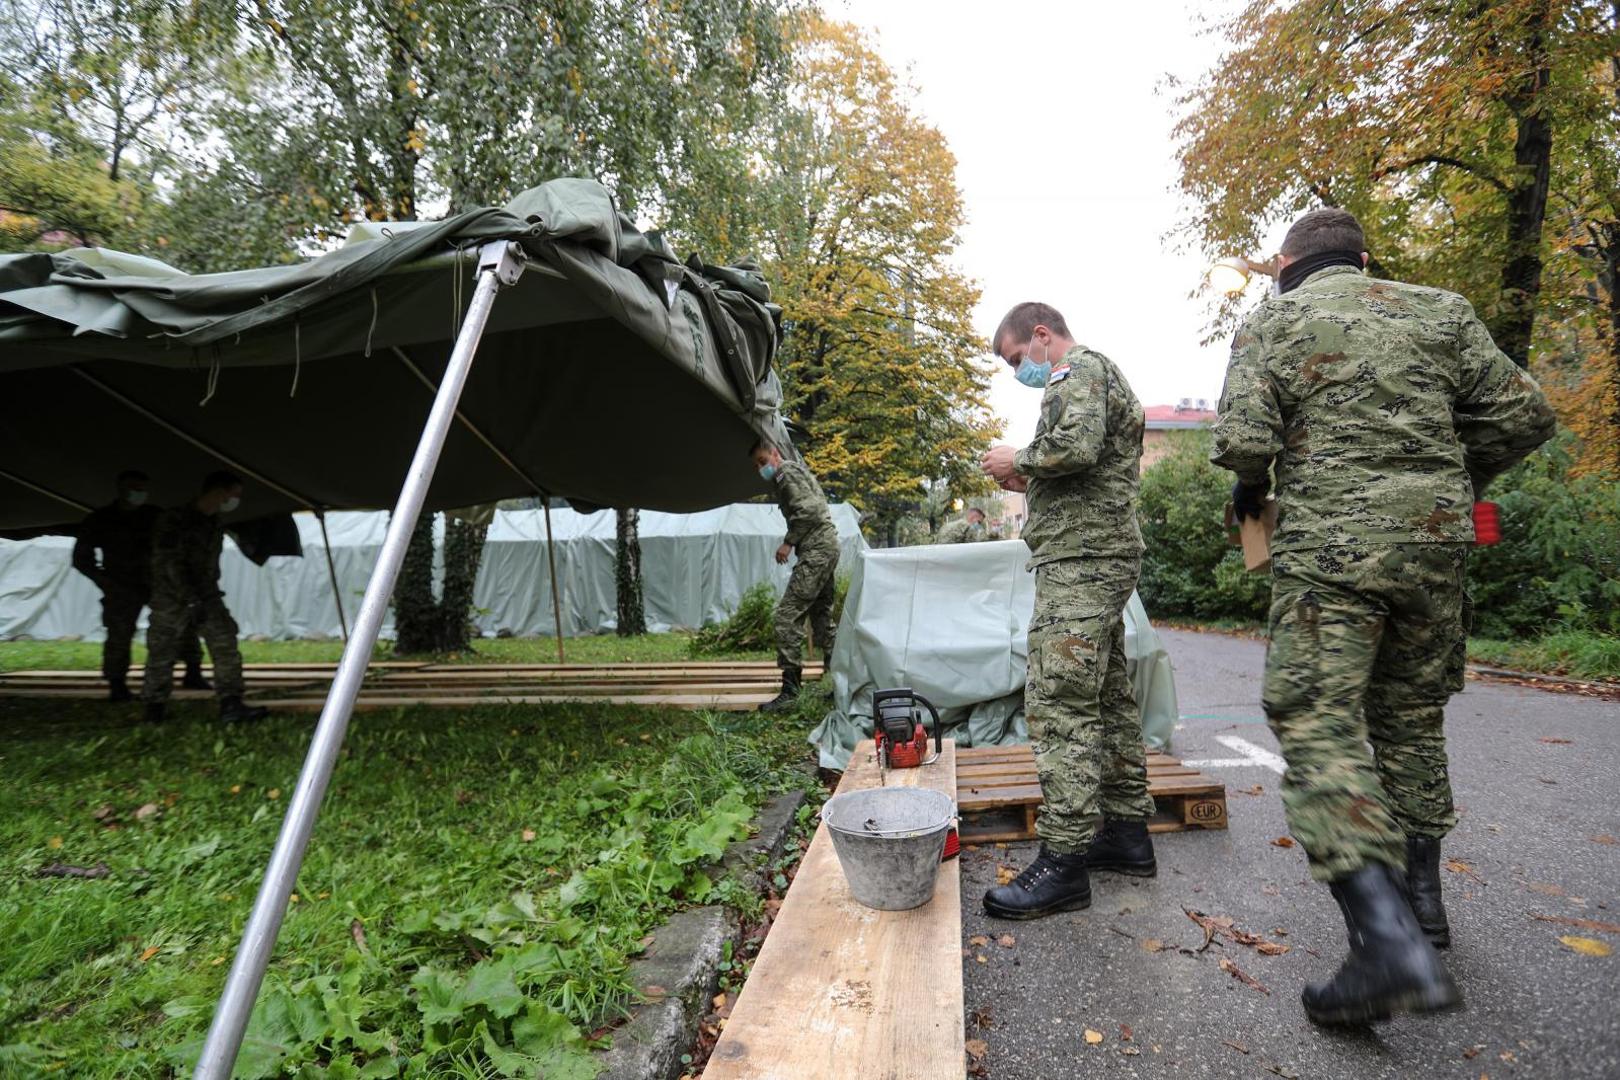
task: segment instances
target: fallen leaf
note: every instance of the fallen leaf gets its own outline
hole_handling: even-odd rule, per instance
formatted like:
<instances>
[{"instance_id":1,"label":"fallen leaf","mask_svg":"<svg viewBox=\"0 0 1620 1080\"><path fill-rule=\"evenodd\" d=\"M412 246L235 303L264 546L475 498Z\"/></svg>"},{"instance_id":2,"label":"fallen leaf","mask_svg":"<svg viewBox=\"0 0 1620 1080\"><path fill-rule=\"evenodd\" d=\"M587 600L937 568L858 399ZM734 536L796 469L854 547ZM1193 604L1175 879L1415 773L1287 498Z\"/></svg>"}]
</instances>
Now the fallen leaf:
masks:
<instances>
[{"instance_id":1,"label":"fallen leaf","mask_svg":"<svg viewBox=\"0 0 1620 1080\"><path fill-rule=\"evenodd\" d=\"M1228 958L1222 957L1219 964L1221 969L1247 986L1269 995L1270 991L1260 983L1241 969Z\"/></svg>"},{"instance_id":2,"label":"fallen leaf","mask_svg":"<svg viewBox=\"0 0 1620 1080\"><path fill-rule=\"evenodd\" d=\"M370 955L367 941L362 921L356 918L351 921L350 932L358 950L363 954Z\"/></svg>"},{"instance_id":3,"label":"fallen leaf","mask_svg":"<svg viewBox=\"0 0 1620 1080\"><path fill-rule=\"evenodd\" d=\"M1620 839L1608 834L1601 834L1587 838L1592 842L1608 846L1613 846L1620 845Z\"/></svg>"},{"instance_id":4,"label":"fallen leaf","mask_svg":"<svg viewBox=\"0 0 1620 1080\"><path fill-rule=\"evenodd\" d=\"M1563 745L1571 744L1572 740L1566 738L1554 737L1543 737L1539 739L1540 743Z\"/></svg>"},{"instance_id":5,"label":"fallen leaf","mask_svg":"<svg viewBox=\"0 0 1620 1080\"><path fill-rule=\"evenodd\" d=\"M1141 948L1150 952L1157 952L1164 951L1167 947L1163 941L1153 938L1142 939L1140 943Z\"/></svg>"},{"instance_id":6,"label":"fallen leaf","mask_svg":"<svg viewBox=\"0 0 1620 1080\"><path fill-rule=\"evenodd\" d=\"M1119 1053L1126 1056L1137 1056L1141 1053L1140 1049L1133 1046L1125 1046L1119 1048Z\"/></svg>"},{"instance_id":7,"label":"fallen leaf","mask_svg":"<svg viewBox=\"0 0 1620 1080\"><path fill-rule=\"evenodd\" d=\"M104 804L93 811L92 816L97 820L105 820L113 815L115 809L109 804Z\"/></svg>"},{"instance_id":8,"label":"fallen leaf","mask_svg":"<svg viewBox=\"0 0 1620 1080\"><path fill-rule=\"evenodd\" d=\"M1516 1054L1511 1050L1504 1050L1499 1055L1500 1060L1506 1063L1514 1063L1516 1060Z\"/></svg>"},{"instance_id":9,"label":"fallen leaf","mask_svg":"<svg viewBox=\"0 0 1620 1080\"><path fill-rule=\"evenodd\" d=\"M161 950L156 946L152 946L145 949L140 955L140 962L144 963L148 961Z\"/></svg>"},{"instance_id":10,"label":"fallen leaf","mask_svg":"<svg viewBox=\"0 0 1620 1080\"><path fill-rule=\"evenodd\" d=\"M1222 1040L1223 1044L1241 1053L1246 1055L1250 1053L1249 1049L1244 1045L1232 1040Z\"/></svg>"},{"instance_id":11,"label":"fallen leaf","mask_svg":"<svg viewBox=\"0 0 1620 1080\"><path fill-rule=\"evenodd\" d=\"M1466 876L1481 886L1485 886L1486 882L1480 877L1472 865L1459 859L1452 858L1445 861L1444 866L1450 872Z\"/></svg>"},{"instance_id":12,"label":"fallen leaf","mask_svg":"<svg viewBox=\"0 0 1620 1080\"><path fill-rule=\"evenodd\" d=\"M1290 837L1284 836L1272 839L1271 844L1282 848L1290 848L1295 846L1295 841Z\"/></svg>"},{"instance_id":13,"label":"fallen leaf","mask_svg":"<svg viewBox=\"0 0 1620 1080\"><path fill-rule=\"evenodd\" d=\"M1263 785L1256 784L1247 789L1240 789L1230 792L1234 794L1256 796L1262 795L1264 791Z\"/></svg>"},{"instance_id":14,"label":"fallen leaf","mask_svg":"<svg viewBox=\"0 0 1620 1080\"><path fill-rule=\"evenodd\" d=\"M1297 1072L1279 1064L1267 1066L1267 1071L1283 1078L1283 1080L1300 1080L1300 1074Z\"/></svg>"},{"instance_id":15,"label":"fallen leaf","mask_svg":"<svg viewBox=\"0 0 1620 1080\"><path fill-rule=\"evenodd\" d=\"M231 786L229 790L230 794L235 795L240 793L242 788L242 784L236 784Z\"/></svg>"},{"instance_id":16,"label":"fallen leaf","mask_svg":"<svg viewBox=\"0 0 1620 1080\"><path fill-rule=\"evenodd\" d=\"M532 842L536 839L537 833L532 829L524 829L521 833L522 842L527 843Z\"/></svg>"},{"instance_id":17,"label":"fallen leaf","mask_svg":"<svg viewBox=\"0 0 1620 1080\"><path fill-rule=\"evenodd\" d=\"M279 788L272 788L267 793L267 798L271 800L275 800L279 799L281 793Z\"/></svg>"},{"instance_id":18,"label":"fallen leaf","mask_svg":"<svg viewBox=\"0 0 1620 1080\"><path fill-rule=\"evenodd\" d=\"M1013 948L1016 944L1016 940L1011 934L1003 934L997 939L997 943L1004 948Z\"/></svg>"},{"instance_id":19,"label":"fallen leaf","mask_svg":"<svg viewBox=\"0 0 1620 1080\"><path fill-rule=\"evenodd\" d=\"M1478 1044L1462 1050L1462 1057L1466 1060L1471 1060L1487 1047L1483 1044Z\"/></svg>"},{"instance_id":20,"label":"fallen leaf","mask_svg":"<svg viewBox=\"0 0 1620 1080\"><path fill-rule=\"evenodd\" d=\"M1531 882L1525 886L1529 891L1544 895L1557 897L1565 895L1565 891L1559 886L1551 883Z\"/></svg>"},{"instance_id":21,"label":"fallen leaf","mask_svg":"<svg viewBox=\"0 0 1620 1080\"><path fill-rule=\"evenodd\" d=\"M1290 951L1290 946L1278 943L1262 941L1256 947L1257 951L1264 955L1281 955Z\"/></svg>"},{"instance_id":22,"label":"fallen leaf","mask_svg":"<svg viewBox=\"0 0 1620 1080\"><path fill-rule=\"evenodd\" d=\"M1620 934L1620 924L1594 920L1532 913L1531 917L1535 919L1578 928L1602 932Z\"/></svg>"},{"instance_id":23,"label":"fallen leaf","mask_svg":"<svg viewBox=\"0 0 1620 1080\"><path fill-rule=\"evenodd\" d=\"M988 1051L988 1044L982 1039L970 1039L965 1042L964 1047L969 1058L975 1062L982 1060Z\"/></svg>"},{"instance_id":24,"label":"fallen leaf","mask_svg":"<svg viewBox=\"0 0 1620 1080\"><path fill-rule=\"evenodd\" d=\"M712 1007L716 1010L724 1009L728 1000L728 996L725 992L721 992L712 999Z\"/></svg>"},{"instance_id":25,"label":"fallen leaf","mask_svg":"<svg viewBox=\"0 0 1620 1080\"><path fill-rule=\"evenodd\" d=\"M1559 937L1560 942L1572 950L1583 955L1595 957L1605 957L1612 954L1614 948L1603 942L1590 938L1568 935Z\"/></svg>"},{"instance_id":26,"label":"fallen leaf","mask_svg":"<svg viewBox=\"0 0 1620 1080\"><path fill-rule=\"evenodd\" d=\"M977 963L984 964L988 963L986 956L982 954L976 954L974 958Z\"/></svg>"},{"instance_id":27,"label":"fallen leaf","mask_svg":"<svg viewBox=\"0 0 1620 1080\"><path fill-rule=\"evenodd\" d=\"M1133 1030L1128 1024L1120 1024L1120 1036L1122 1041L1129 1042L1133 1040Z\"/></svg>"},{"instance_id":28,"label":"fallen leaf","mask_svg":"<svg viewBox=\"0 0 1620 1080\"><path fill-rule=\"evenodd\" d=\"M986 935L975 935L969 938L969 945L973 947L982 947L988 945L989 939Z\"/></svg>"},{"instance_id":29,"label":"fallen leaf","mask_svg":"<svg viewBox=\"0 0 1620 1080\"><path fill-rule=\"evenodd\" d=\"M51 836L47 842L47 846L52 849L60 849L63 845L63 838L60 836Z\"/></svg>"},{"instance_id":30,"label":"fallen leaf","mask_svg":"<svg viewBox=\"0 0 1620 1080\"><path fill-rule=\"evenodd\" d=\"M975 1009L971 1015L971 1020L978 1029L987 1029L994 1027L993 1009L982 1006Z\"/></svg>"},{"instance_id":31,"label":"fallen leaf","mask_svg":"<svg viewBox=\"0 0 1620 1080\"><path fill-rule=\"evenodd\" d=\"M648 1001L660 1001L667 997L668 993L667 989L659 985L648 985L642 988L642 994Z\"/></svg>"},{"instance_id":32,"label":"fallen leaf","mask_svg":"<svg viewBox=\"0 0 1620 1080\"><path fill-rule=\"evenodd\" d=\"M998 864L996 871L998 885L1003 885L1010 884L1017 876L1019 872L1016 868Z\"/></svg>"},{"instance_id":33,"label":"fallen leaf","mask_svg":"<svg viewBox=\"0 0 1620 1080\"><path fill-rule=\"evenodd\" d=\"M1087 1028L1084 1032L1084 1039L1087 1044L1092 1045L1100 1044L1104 1038L1103 1033Z\"/></svg>"},{"instance_id":34,"label":"fallen leaf","mask_svg":"<svg viewBox=\"0 0 1620 1080\"><path fill-rule=\"evenodd\" d=\"M217 956L210 961L211 966L217 966L222 964L226 961L226 957L222 956Z\"/></svg>"},{"instance_id":35,"label":"fallen leaf","mask_svg":"<svg viewBox=\"0 0 1620 1080\"><path fill-rule=\"evenodd\" d=\"M35 872L36 877L53 877L91 879L98 879L108 877L111 871L105 863L99 862L89 868L62 863L52 863Z\"/></svg>"}]
</instances>

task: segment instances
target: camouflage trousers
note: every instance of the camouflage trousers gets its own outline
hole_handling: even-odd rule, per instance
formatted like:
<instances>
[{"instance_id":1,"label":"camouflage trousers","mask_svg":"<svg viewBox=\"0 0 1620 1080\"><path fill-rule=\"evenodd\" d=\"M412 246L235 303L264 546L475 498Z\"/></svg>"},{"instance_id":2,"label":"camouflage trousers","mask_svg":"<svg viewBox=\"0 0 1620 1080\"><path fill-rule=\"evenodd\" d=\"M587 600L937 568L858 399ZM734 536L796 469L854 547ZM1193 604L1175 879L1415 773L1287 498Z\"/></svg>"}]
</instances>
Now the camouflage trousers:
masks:
<instances>
[{"instance_id":1,"label":"camouflage trousers","mask_svg":"<svg viewBox=\"0 0 1620 1080\"><path fill-rule=\"evenodd\" d=\"M1072 558L1037 566L1035 609L1028 636L1029 665L1025 707L1044 803L1037 820L1037 835L1051 850L1068 853L1088 849L1102 817L1146 819L1155 808L1147 789L1146 762L1139 711L1127 673L1123 611L1137 583L1141 560L1132 558Z\"/></svg>"},{"instance_id":2,"label":"camouflage trousers","mask_svg":"<svg viewBox=\"0 0 1620 1080\"><path fill-rule=\"evenodd\" d=\"M1266 714L1288 764L1282 794L1290 829L1308 854L1315 879L1329 881L1373 861L1405 866L1405 836L1443 837L1455 824L1443 729L1443 707L1452 693L1462 689L1469 610L1464 588L1465 546L1458 544L1398 544L1276 553L1274 557L1270 636L1263 695Z\"/></svg>"},{"instance_id":3,"label":"camouflage trousers","mask_svg":"<svg viewBox=\"0 0 1620 1080\"><path fill-rule=\"evenodd\" d=\"M132 643L140 612L149 602L144 590L113 585L105 590L102 599L103 621L106 633L102 657L102 675L109 680L126 678L131 661ZM202 650L195 631L182 637L180 659L184 661L188 669L200 669L202 661Z\"/></svg>"},{"instance_id":4,"label":"camouflage trousers","mask_svg":"<svg viewBox=\"0 0 1620 1080\"><path fill-rule=\"evenodd\" d=\"M801 543L796 550L797 557L785 593L776 607L775 628L778 666L785 670L803 668L804 624L808 616L816 645L824 657L829 657L834 645L836 628L831 617L836 593L836 573L839 553L835 536L828 542Z\"/></svg>"},{"instance_id":5,"label":"camouflage trousers","mask_svg":"<svg viewBox=\"0 0 1620 1080\"><path fill-rule=\"evenodd\" d=\"M219 697L241 697L244 689L242 660L237 639L238 627L220 596L213 597L192 606L185 601L154 595L148 630L143 700L150 703L166 703L172 691L174 662L186 647L187 640L194 642L199 634L206 643L213 662L214 687Z\"/></svg>"}]
</instances>

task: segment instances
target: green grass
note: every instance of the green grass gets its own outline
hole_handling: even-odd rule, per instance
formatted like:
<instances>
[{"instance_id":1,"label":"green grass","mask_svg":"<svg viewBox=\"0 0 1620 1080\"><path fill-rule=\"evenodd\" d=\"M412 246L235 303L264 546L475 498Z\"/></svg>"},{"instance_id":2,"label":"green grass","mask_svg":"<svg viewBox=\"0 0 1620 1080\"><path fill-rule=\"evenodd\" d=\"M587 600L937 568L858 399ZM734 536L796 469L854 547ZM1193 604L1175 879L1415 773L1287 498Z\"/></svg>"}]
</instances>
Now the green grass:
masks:
<instances>
[{"instance_id":1,"label":"green grass","mask_svg":"<svg viewBox=\"0 0 1620 1080\"><path fill-rule=\"evenodd\" d=\"M1477 663L1531 672L1562 675L1583 679L1620 679L1620 637L1587 631L1565 630L1527 641L1504 641L1474 638L1469 643L1469 658Z\"/></svg>"},{"instance_id":2,"label":"green grass","mask_svg":"<svg viewBox=\"0 0 1620 1080\"><path fill-rule=\"evenodd\" d=\"M711 885L710 865L772 792L809 784L804 734L818 709L808 700L801 715L784 720L582 704L372 713L356 716L297 884L237 1075L268 1077L593 1075L589 1038L634 999L627 966L648 932L672 910L696 902L752 903L729 878ZM224 727L204 707L180 705L162 727L131 726L128 712L93 703L0 702L0 1077L164 1078L180 1074L199 1047L307 747L310 718L284 715L255 726ZM41 878L40 869L56 862L111 871L102 879Z\"/></svg>"},{"instance_id":3,"label":"green grass","mask_svg":"<svg viewBox=\"0 0 1620 1080\"><path fill-rule=\"evenodd\" d=\"M606 635L564 639L565 659L570 663L644 662L679 662L691 658L691 635L678 632L628 638ZM100 670L101 644L81 641L0 641L0 670ZM444 659L466 663L555 663L558 657L555 637L478 639L471 652L454 654ZM337 662L344 646L340 641L245 641L240 642L244 661L249 663L272 662ZM712 658L769 660L775 653L764 650L730 651L716 653ZM380 660L392 658L392 642L379 642L373 657ZM145 645L135 644L134 662L145 662Z\"/></svg>"}]
</instances>

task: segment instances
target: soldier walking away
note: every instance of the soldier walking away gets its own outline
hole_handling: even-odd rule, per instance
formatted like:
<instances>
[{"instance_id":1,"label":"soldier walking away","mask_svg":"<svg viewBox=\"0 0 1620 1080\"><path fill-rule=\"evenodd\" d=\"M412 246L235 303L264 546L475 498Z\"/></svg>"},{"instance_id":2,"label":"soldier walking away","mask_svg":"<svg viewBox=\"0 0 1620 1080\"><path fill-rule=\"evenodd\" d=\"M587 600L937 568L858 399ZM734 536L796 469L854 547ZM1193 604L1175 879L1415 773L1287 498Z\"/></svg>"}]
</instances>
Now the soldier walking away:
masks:
<instances>
[{"instance_id":1,"label":"soldier walking away","mask_svg":"<svg viewBox=\"0 0 1620 1080\"><path fill-rule=\"evenodd\" d=\"M824 659L832 656L836 630L832 617L835 596L839 543L826 498L812 472L800 461L785 461L776 447L762 440L750 453L762 477L774 485L779 506L789 526L783 542L775 552L776 562L786 564L791 554L798 555L785 592L777 606L775 621L778 665L782 672L782 689L776 698L761 706L761 711L774 712L791 708L802 685L804 623L807 617Z\"/></svg>"},{"instance_id":2,"label":"soldier walking away","mask_svg":"<svg viewBox=\"0 0 1620 1080\"><path fill-rule=\"evenodd\" d=\"M223 533L220 517L235 510L240 503L244 485L236 474L222 471L209 474L198 497L191 504L164 511L157 521L153 537L151 614L143 695L148 722L162 722L170 693L174 656L193 624L206 641L213 662L221 718L230 722L262 719L268 710L243 704L244 687L241 656L237 640L238 627L226 607L218 582Z\"/></svg>"},{"instance_id":3,"label":"soldier walking away","mask_svg":"<svg viewBox=\"0 0 1620 1080\"><path fill-rule=\"evenodd\" d=\"M951 522L942 527L935 542L941 544L971 543L986 540L985 515L981 509L974 507L968 509L963 519Z\"/></svg>"},{"instance_id":4,"label":"soldier walking away","mask_svg":"<svg viewBox=\"0 0 1620 1080\"><path fill-rule=\"evenodd\" d=\"M102 671L109 684L109 701L118 702L133 700L126 681L131 658L131 645L141 609L148 605L151 589L151 556L153 528L161 511L148 503L149 476L138 470L126 470L116 477L117 497L113 503L92 512L80 525L72 556L73 567L96 584L103 594L102 611L106 635L102 658ZM201 647L194 631L182 635L181 646L185 663L184 688L207 690L211 687L201 673Z\"/></svg>"},{"instance_id":5,"label":"soldier walking away","mask_svg":"<svg viewBox=\"0 0 1620 1080\"><path fill-rule=\"evenodd\" d=\"M1318 1024L1354 1024L1457 1006L1462 999L1434 948L1450 944L1439 874L1441 840L1456 823L1443 732L1443 706L1463 685L1469 602L1464 589L1465 553L1474 536L1471 509L1492 480L1551 436L1556 422L1539 387L1498 349L1466 300L1454 293L1368 277L1363 228L1343 209L1320 209L1304 215L1288 230L1279 260L1281 294L1262 303L1235 336L1210 459L1238 476L1232 495L1237 515L1256 516L1274 491L1281 512L1272 542L1272 601L1263 705L1288 765L1282 793L1290 828L1309 858L1313 878L1327 883L1348 925L1350 955L1330 982L1306 987L1302 997L1305 1013Z\"/></svg>"},{"instance_id":6,"label":"soldier walking away","mask_svg":"<svg viewBox=\"0 0 1620 1080\"><path fill-rule=\"evenodd\" d=\"M1035 609L1029 630L1026 711L1044 802L1037 824L1040 854L1014 881L986 892L983 909L992 916L1022 920L1090 906L1089 868L1141 876L1156 875L1156 861L1145 821L1155 808L1148 789L1139 710L1126 672L1124 608L1138 582L1143 546L1136 509L1144 423L1142 408L1120 370L1106 357L1075 342L1061 314L1050 306L1031 302L1014 306L999 326L991 345L1024 385L1044 391L1040 418L1033 440L1025 449L996 446L983 457L982 468L1006 490L1026 493L1030 516L1023 533L1036 577Z\"/></svg>"}]
</instances>

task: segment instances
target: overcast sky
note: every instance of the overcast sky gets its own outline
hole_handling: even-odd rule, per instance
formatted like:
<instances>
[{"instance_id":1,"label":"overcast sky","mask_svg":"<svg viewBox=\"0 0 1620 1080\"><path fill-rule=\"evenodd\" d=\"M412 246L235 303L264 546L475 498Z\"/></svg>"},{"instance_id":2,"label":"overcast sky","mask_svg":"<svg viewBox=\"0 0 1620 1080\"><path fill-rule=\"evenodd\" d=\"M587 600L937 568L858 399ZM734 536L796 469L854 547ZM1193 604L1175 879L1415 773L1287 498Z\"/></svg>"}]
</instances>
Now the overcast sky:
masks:
<instances>
[{"instance_id":1,"label":"overcast sky","mask_svg":"<svg viewBox=\"0 0 1620 1080\"><path fill-rule=\"evenodd\" d=\"M1061 310L1079 341L1110 356L1123 369L1144 406L1219 396L1227 353L1226 343L1199 346L1208 313L1202 302L1186 299L1207 268L1201 256L1174 254L1164 235L1177 221L1170 95L1156 89L1166 73L1192 82L1219 57L1219 39L1199 33L1195 12L1224 12L1230 5L1172 0L1111 4L1069 0L826 0L826 11L875 32L880 53L895 70L910 73L922 115L941 131L959 161L957 175L969 216L957 262L984 290L974 322L986 337L1013 303L1035 298ZM1022 446L1033 432L1041 392L1018 385L1003 366L992 378L992 405L1007 422L1007 441Z\"/></svg>"}]
</instances>

